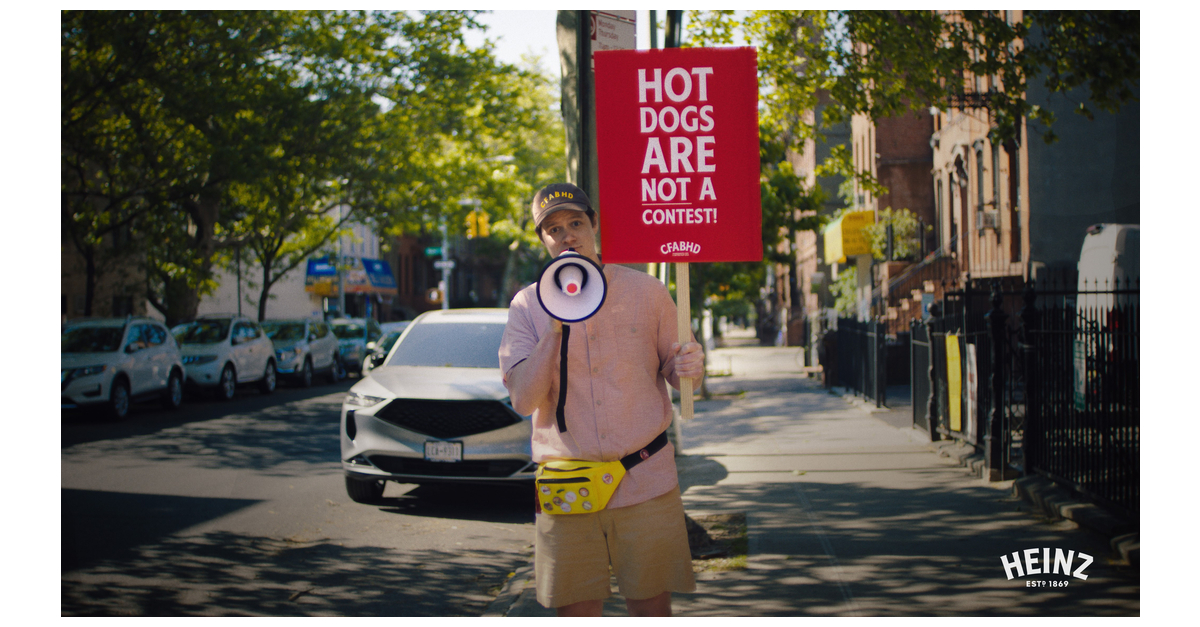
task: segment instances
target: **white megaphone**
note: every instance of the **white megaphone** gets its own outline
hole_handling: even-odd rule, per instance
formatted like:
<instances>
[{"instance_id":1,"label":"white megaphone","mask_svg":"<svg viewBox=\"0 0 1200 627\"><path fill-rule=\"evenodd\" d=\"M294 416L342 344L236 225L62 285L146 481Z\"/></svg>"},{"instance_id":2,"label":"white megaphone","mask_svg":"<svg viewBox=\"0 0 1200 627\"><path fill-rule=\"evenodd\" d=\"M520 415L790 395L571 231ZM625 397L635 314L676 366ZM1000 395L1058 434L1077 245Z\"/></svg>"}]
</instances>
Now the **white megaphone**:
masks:
<instances>
[{"instance_id":1,"label":"white megaphone","mask_svg":"<svg viewBox=\"0 0 1200 627\"><path fill-rule=\"evenodd\" d=\"M593 316L603 304L607 291L607 282L602 270L594 261L568 248L544 267L538 280L536 290L539 302L549 315L563 322L572 323L583 321Z\"/></svg>"}]
</instances>

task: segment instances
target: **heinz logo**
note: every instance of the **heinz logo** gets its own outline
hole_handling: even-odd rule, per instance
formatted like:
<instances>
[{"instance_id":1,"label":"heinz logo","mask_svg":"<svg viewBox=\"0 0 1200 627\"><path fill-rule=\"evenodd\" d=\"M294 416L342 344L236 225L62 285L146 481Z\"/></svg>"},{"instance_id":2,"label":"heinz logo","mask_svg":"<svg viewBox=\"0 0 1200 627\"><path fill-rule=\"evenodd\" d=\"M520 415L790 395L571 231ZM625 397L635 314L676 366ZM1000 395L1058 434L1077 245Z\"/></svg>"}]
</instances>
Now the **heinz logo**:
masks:
<instances>
[{"instance_id":1,"label":"heinz logo","mask_svg":"<svg viewBox=\"0 0 1200 627\"><path fill-rule=\"evenodd\" d=\"M1081 580L1086 580L1088 576L1083 572L1093 561L1093 557L1084 553L1059 549L1041 548L1030 548L1023 551L1015 551L1011 555L1001 556L1000 559L1008 580L1018 577L1024 577L1036 575L1069 575Z\"/></svg>"},{"instance_id":2,"label":"heinz logo","mask_svg":"<svg viewBox=\"0 0 1200 627\"><path fill-rule=\"evenodd\" d=\"M693 254L699 254L701 247L698 243L680 241L678 242L671 242L663 244L659 249L662 254L684 255Z\"/></svg>"}]
</instances>

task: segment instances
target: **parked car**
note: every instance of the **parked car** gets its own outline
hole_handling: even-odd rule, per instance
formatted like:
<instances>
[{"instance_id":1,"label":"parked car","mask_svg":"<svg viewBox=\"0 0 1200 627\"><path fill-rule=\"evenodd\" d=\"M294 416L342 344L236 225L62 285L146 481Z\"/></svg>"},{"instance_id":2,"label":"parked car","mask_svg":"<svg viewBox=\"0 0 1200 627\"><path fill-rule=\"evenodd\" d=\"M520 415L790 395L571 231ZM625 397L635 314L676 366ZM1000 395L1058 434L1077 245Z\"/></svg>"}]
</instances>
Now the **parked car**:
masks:
<instances>
[{"instance_id":1,"label":"parked car","mask_svg":"<svg viewBox=\"0 0 1200 627\"><path fill-rule=\"evenodd\" d=\"M181 349L188 387L214 392L219 399L228 400L233 398L237 385L257 382L261 392L267 394L275 390L277 378L274 344L254 320L241 316L225 314L204 316L172 328L172 332Z\"/></svg>"},{"instance_id":2,"label":"parked car","mask_svg":"<svg viewBox=\"0 0 1200 627\"><path fill-rule=\"evenodd\" d=\"M164 325L154 319L128 317L77 321L64 325L61 335L61 367L62 409L86 408L103 408L110 417L120 419L128 415L131 401L151 398L160 399L164 407L174 410L182 404L184 369L179 348Z\"/></svg>"},{"instance_id":3,"label":"parked car","mask_svg":"<svg viewBox=\"0 0 1200 627\"><path fill-rule=\"evenodd\" d=\"M384 329L385 335L377 342L371 342L367 344L367 348L371 351L364 360L362 366L362 374L366 374L383 363L392 347L402 334L404 328L408 327L408 322L402 323L389 323L380 326L385 328L389 324L393 325L400 324L400 328L390 327L395 330Z\"/></svg>"},{"instance_id":4,"label":"parked car","mask_svg":"<svg viewBox=\"0 0 1200 627\"><path fill-rule=\"evenodd\" d=\"M508 314L508 309L461 309L429 311L415 319L389 353L387 361L353 386L343 401L340 425L341 454L347 493L354 502L374 502L382 496L386 482L419 483L459 482L496 483L531 482L536 468L531 455L531 419L514 412L502 381L498 352Z\"/></svg>"},{"instance_id":5,"label":"parked car","mask_svg":"<svg viewBox=\"0 0 1200 627\"><path fill-rule=\"evenodd\" d=\"M384 335L378 324L374 319L350 318L338 318L331 321L330 325L339 341L339 351L347 370L353 371L362 376L362 367L363 361L369 351L366 347L367 343L379 340Z\"/></svg>"},{"instance_id":6,"label":"parked car","mask_svg":"<svg viewBox=\"0 0 1200 627\"><path fill-rule=\"evenodd\" d=\"M327 323L318 320L304 319L276 319L263 321L261 327L274 344L277 374L304 387L311 387L315 373L325 374L331 383L341 380L345 373L339 353L338 340Z\"/></svg>"}]
</instances>

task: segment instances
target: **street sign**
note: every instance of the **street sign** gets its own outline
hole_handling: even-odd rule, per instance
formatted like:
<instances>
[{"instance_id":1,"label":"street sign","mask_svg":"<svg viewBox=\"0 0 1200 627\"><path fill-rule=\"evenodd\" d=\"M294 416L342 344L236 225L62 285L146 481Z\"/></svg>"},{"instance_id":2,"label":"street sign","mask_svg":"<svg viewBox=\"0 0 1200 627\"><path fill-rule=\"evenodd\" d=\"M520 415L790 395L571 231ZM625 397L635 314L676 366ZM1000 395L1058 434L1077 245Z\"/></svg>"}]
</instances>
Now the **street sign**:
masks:
<instances>
[{"instance_id":1,"label":"street sign","mask_svg":"<svg viewBox=\"0 0 1200 627\"><path fill-rule=\"evenodd\" d=\"M426 257L438 257L442 255L442 247L425 247L425 253Z\"/></svg>"},{"instance_id":2,"label":"street sign","mask_svg":"<svg viewBox=\"0 0 1200 627\"><path fill-rule=\"evenodd\" d=\"M433 265L436 269L445 270L452 270L456 264L455 260L441 260L435 261Z\"/></svg>"},{"instance_id":3,"label":"street sign","mask_svg":"<svg viewBox=\"0 0 1200 627\"><path fill-rule=\"evenodd\" d=\"M595 67L595 56L596 51L615 50L631 50L636 48L636 11L620 10L596 11L589 11L589 30L592 55L591 64Z\"/></svg>"},{"instance_id":4,"label":"street sign","mask_svg":"<svg viewBox=\"0 0 1200 627\"><path fill-rule=\"evenodd\" d=\"M756 51L753 47L599 51L595 53L595 82L598 172L601 195L601 244L606 263L762 261L762 251Z\"/></svg>"}]
</instances>

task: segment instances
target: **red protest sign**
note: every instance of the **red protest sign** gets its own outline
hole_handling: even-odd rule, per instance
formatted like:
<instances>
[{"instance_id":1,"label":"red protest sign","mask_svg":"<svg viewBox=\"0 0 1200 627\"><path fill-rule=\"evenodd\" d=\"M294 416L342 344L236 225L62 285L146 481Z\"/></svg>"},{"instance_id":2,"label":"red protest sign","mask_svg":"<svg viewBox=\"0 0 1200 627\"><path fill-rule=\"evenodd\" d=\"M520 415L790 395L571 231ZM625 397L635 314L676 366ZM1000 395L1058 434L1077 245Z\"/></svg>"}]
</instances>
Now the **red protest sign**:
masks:
<instances>
[{"instance_id":1,"label":"red protest sign","mask_svg":"<svg viewBox=\"0 0 1200 627\"><path fill-rule=\"evenodd\" d=\"M601 243L604 261L618 263L669 262L762 261L756 50L752 48L688 48L684 49L601 51L594 54L599 196L601 208Z\"/></svg>"}]
</instances>

